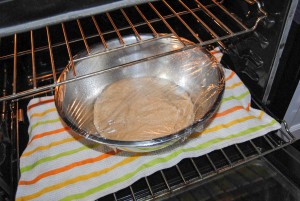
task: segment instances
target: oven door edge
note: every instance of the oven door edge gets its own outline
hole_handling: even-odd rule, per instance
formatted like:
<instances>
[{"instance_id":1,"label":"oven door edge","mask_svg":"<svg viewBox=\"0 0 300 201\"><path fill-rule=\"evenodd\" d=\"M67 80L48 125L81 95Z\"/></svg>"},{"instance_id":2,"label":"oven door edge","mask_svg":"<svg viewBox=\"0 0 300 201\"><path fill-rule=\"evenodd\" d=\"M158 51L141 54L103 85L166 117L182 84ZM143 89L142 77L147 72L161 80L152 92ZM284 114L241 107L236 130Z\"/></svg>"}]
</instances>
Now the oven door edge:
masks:
<instances>
[{"instance_id":1,"label":"oven door edge","mask_svg":"<svg viewBox=\"0 0 300 201\"><path fill-rule=\"evenodd\" d=\"M288 12L286 22L283 29L281 38L274 58L276 58L274 60L270 71L268 80L263 97L262 102L265 105L269 104L268 103L269 96L272 88L275 77L278 67L281 56L284 49L285 45L288 35L294 16L297 6L299 0L292 0L290 7L289 14Z\"/></svg>"}]
</instances>

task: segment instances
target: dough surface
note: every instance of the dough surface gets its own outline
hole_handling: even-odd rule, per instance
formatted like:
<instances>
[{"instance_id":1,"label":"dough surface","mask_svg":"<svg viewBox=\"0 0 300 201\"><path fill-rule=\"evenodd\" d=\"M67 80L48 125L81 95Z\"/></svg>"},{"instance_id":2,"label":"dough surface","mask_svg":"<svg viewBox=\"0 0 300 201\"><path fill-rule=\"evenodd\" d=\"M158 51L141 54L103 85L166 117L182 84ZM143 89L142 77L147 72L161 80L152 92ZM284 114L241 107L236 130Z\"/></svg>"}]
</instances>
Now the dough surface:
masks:
<instances>
[{"instance_id":1,"label":"dough surface","mask_svg":"<svg viewBox=\"0 0 300 201\"><path fill-rule=\"evenodd\" d=\"M100 135L108 139L124 141L134 141L149 140L174 133L190 125L194 120L194 106L187 92L174 83L165 79L150 77L143 77L141 78L133 78L120 80L109 85L104 89L95 102L94 109L94 124Z\"/></svg>"}]
</instances>

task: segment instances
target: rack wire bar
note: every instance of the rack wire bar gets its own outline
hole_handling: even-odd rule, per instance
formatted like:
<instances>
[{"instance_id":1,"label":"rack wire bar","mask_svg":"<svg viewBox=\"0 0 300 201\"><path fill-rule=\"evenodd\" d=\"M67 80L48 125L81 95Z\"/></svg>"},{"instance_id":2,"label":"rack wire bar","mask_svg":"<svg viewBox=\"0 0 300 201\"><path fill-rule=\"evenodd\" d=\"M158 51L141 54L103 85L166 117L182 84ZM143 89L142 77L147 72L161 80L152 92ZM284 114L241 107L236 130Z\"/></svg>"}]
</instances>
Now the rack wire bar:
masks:
<instances>
[{"instance_id":1,"label":"rack wire bar","mask_svg":"<svg viewBox=\"0 0 300 201\"><path fill-rule=\"evenodd\" d=\"M85 46L86 49L88 54L90 53L90 49L88 44L84 33L79 19L75 20L77 21L77 24L81 34L82 38L84 42Z\"/></svg>"},{"instance_id":2,"label":"rack wire bar","mask_svg":"<svg viewBox=\"0 0 300 201\"><path fill-rule=\"evenodd\" d=\"M17 78L17 34L14 34L14 53L13 68L13 94L16 94ZM5 93L4 98L6 95Z\"/></svg>"},{"instance_id":3,"label":"rack wire bar","mask_svg":"<svg viewBox=\"0 0 300 201\"><path fill-rule=\"evenodd\" d=\"M243 159L247 159L247 158L243 152L241 150L237 144L233 145L237 148L238 152L242 155Z\"/></svg>"},{"instance_id":4,"label":"rack wire bar","mask_svg":"<svg viewBox=\"0 0 300 201\"><path fill-rule=\"evenodd\" d=\"M66 45L69 58L70 63L71 65L72 71L74 76L76 76L75 66L74 65L73 58L70 47L68 40L68 39L64 23L61 23L62 28L65 41L65 45Z\"/></svg>"},{"instance_id":5,"label":"rack wire bar","mask_svg":"<svg viewBox=\"0 0 300 201\"><path fill-rule=\"evenodd\" d=\"M148 40L143 40L138 30L146 27L154 37L153 41L165 36L160 35L161 31L168 32L177 38L184 46L181 51L185 50L186 46L205 46L216 42L223 46L221 41L227 39L253 31L261 20L268 15L262 8L258 0L243 0L250 5L257 7L258 14L255 18L255 22L248 26L246 22L240 20L237 15L228 10L220 1L213 0L202 2L202 0L194 0L192 4L184 0L162 0L153 3L149 3L122 9L93 16L88 17L84 19L77 19L73 21L79 29L67 29L67 24L72 22L65 22L61 23L61 29L64 39L53 42L54 35L50 33L54 26L41 28L46 34L39 35L39 30L31 30L29 40L32 42L30 46L17 51L17 34L14 35L13 48L13 53L2 51L0 58L3 62L13 57L13 65L7 67L13 69L12 91L8 91L5 95L0 95L0 102L7 100L11 100L54 88L58 86L57 79L57 67L60 69L65 66L57 66L58 55L53 53L63 47L67 47L64 53L69 56L65 60L65 65L69 65L76 79L81 79L76 74L75 68L76 62L95 56L117 50L121 48L126 48L144 43L151 42ZM20 56L30 56L32 60L32 74L28 76L33 88L17 88L17 70ZM46 75L41 75L39 71L36 71L39 67L35 57L37 52L45 53L50 55L49 69L52 70ZM100 37L100 44L105 48L105 52L99 52L94 54L90 54L90 44L88 44L88 39L95 39ZM221 12L239 25L240 29L234 31L231 26L215 13L211 12L211 8L219 8ZM72 53L76 53L73 47L83 43L88 55L81 58L74 58ZM108 48L106 37L111 38L112 34L116 34L120 42L120 47ZM126 44L122 35L127 31L132 32L137 38L137 42L133 44ZM189 45L181 40L183 29L188 31L192 38L190 38L195 44ZM45 37L46 45L39 45L34 40L33 33L41 38ZM45 76L52 79L52 83L41 85L39 83ZM93 32L84 32L84 26L91 26L96 30ZM79 37L72 38L68 36L66 32L77 32ZM186 18L197 21L196 26L191 26ZM117 23L119 18L128 23L121 26ZM221 35L212 27L217 27L225 33ZM103 32L102 29L108 23L111 28ZM182 5L182 9L177 12L175 4ZM169 12L164 12L159 8L164 5ZM134 19L132 14L139 16L140 20ZM207 16L207 19L201 17L200 12ZM153 13L150 17L145 11L145 7L148 13ZM90 74L85 77L93 76L96 74ZM157 55L158 58L165 55ZM201 30L206 31L206 35ZM104 16L107 20L103 21ZM172 23L175 19L176 23ZM210 26L213 22L214 26ZM22 36L18 33L18 37ZM9 46L9 43L4 46Z\"/></svg>"},{"instance_id":6,"label":"rack wire bar","mask_svg":"<svg viewBox=\"0 0 300 201\"><path fill-rule=\"evenodd\" d=\"M57 81L56 72L54 59L53 54L51 40L50 34L48 26L46 26L47 39L48 43L49 52L51 65L52 73L52 75L54 83L58 82Z\"/></svg>"},{"instance_id":7,"label":"rack wire bar","mask_svg":"<svg viewBox=\"0 0 300 201\"><path fill-rule=\"evenodd\" d=\"M226 154L223 149L220 149L221 152L230 166L232 166L232 164L229 158Z\"/></svg>"},{"instance_id":8,"label":"rack wire bar","mask_svg":"<svg viewBox=\"0 0 300 201\"><path fill-rule=\"evenodd\" d=\"M183 175L181 169L177 166L179 165L175 165L176 168L183 182L186 184L186 181Z\"/></svg>"},{"instance_id":9,"label":"rack wire bar","mask_svg":"<svg viewBox=\"0 0 300 201\"><path fill-rule=\"evenodd\" d=\"M196 20L197 18L197 22L198 20L204 28L208 31L213 38L217 38L219 37L205 22L194 12L184 3L182 2L184 1L179 0L179 1L189 13L191 13Z\"/></svg>"},{"instance_id":10,"label":"rack wire bar","mask_svg":"<svg viewBox=\"0 0 300 201\"><path fill-rule=\"evenodd\" d=\"M159 17L170 31L171 31L174 36L176 36L176 37L182 44L182 45L186 46L186 43L184 43L177 33L177 32L174 31L174 30L166 20L153 5L152 3L148 3L148 4L152 9Z\"/></svg>"},{"instance_id":11,"label":"rack wire bar","mask_svg":"<svg viewBox=\"0 0 300 201\"><path fill-rule=\"evenodd\" d=\"M227 33L230 34L234 34L234 32L227 26L217 17L205 7L202 3L197 0L194 1L207 13L208 17L209 16L216 20L217 23L221 26L222 26L223 29L226 30ZM245 28L244 26L243 28Z\"/></svg>"},{"instance_id":12,"label":"rack wire bar","mask_svg":"<svg viewBox=\"0 0 300 201\"><path fill-rule=\"evenodd\" d=\"M153 33L155 37L158 37L158 34L155 30L151 24L140 9L139 10L138 6L135 6L135 8L139 14L143 19L146 23Z\"/></svg>"},{"instance_id":13,"label":"rack wire bar","mask_svg":"<svg viewBox=\"0 0 300 201\"><path fill-rule=\"evenodd\" d=\"M3 87L2 94L5 95L6 93L6 88L7 76L7 72L6 67L4 67L3 74ZM4 121L5 120L6 110L6 101L3 101L2 104L2 109L1 113L2 111L1 116L1 121Z\"/></svg>"},{"instance_id":14,"label":"rack wire bar","mask_svg":"<svg viewBox=\"0 0 300 201\"><path fill-rule=\"evenodd\" d=\"M249 140L249 141L259 155L261 154L260 148L255 145L252 140Z\"/></svg>"},{"instance_id":15,"label":"rack wire bar","mask_svg":"<svg viewBox=\"0 0 300 201\"><path fill-rule=\"evenodd\" d=\"M205 155L213 168L216 173L218 170L216 167L216 166L213 162L211 158L210 158L208 154Z\"/></svg>"},{"instance_id":16,"label":"rack wire bar","mask_svg":"<svg viewBox=\"0 0 300 201\"><path fill-rule=\"evenodd\" d=\"M184 3L180 0L179 1L185 8L188 12L192 14L195 19L200 23L201 23L203 27L207 30L214 39L219 38L220 38L207 24L196 15L194 11L193 11ZM217 41L220 46L225 49L225 47L223 43L222 43L221 40ZM223 25L221 26L226 27L229 29L226 25L222 23ZM232 34L234 33L230 30L231 31L226 33ZM208 9L204 7L207 10L205 11L211 13ZM203 44L203 41L200 41L200 44ZM199 38L198 41L200 40L199 36L196 38ZM197 3L200 3L198 0Z\"/></svg>"},{"instance_id":17,"label":"rack wire bar","mask_svg":"<svg viewBox=\"0 0 300 201\"><path fill-rule=\"evenodd\" d=\"M284 120L283 119L282 123L284 126L287 133L292 139L293 140L295 140L295 138L290 131L286 121ZM283 134L285 135L284 131Z\"/></svg>"},{"instance_id":18,"label":"rack wire bar","mask_svg":"<svg viewBox=\"0 0 300 201\"><path fill-rule=\"evenodd\" d=\"M132 186L130 186L130 190L133 201L136 201L136 196L135 198L134 192L132 188Z\"/></svg>"},{"instance_id":19,"label":"rack wire bar","mask_svg":"<svg viewBox=\"0 0 300 201\"><path fill-rule=\"evenodd\" d=\"M271 147L274 148L276 148L274 147L279 146L279 142L278 144L274 139L267 135L267 136L265 137L273 142L271 143L275 145Z\"/></svg>"},{"instance_id":20,"label":"rack wire bar","mask_svg":"<svg viewBox=\"0 0 300 201\"><path fill-rule=\"evenodd\" d=\"M31 44L31 48L32 64L32 70L33 84L33 88L37 88L36 76L36 72L35 57L35 51L34 42L33 31L30 31L30 36L31 40L30 38Z\"/></svg>"},{"instance_id":21,"label":"rack wire bar","mask_svg":"<svg viewBox=\"0 0 300 201\"><path fill-rule=\"evenodd\" d=\"M246 30L248 30L248 27L247 27L237 18L233 16L233 14L228 11L222 4L215 0L213 0L216 5L220 8L233 19L242 27Z\"/></svg>"},{"instance_id":22,"label":"rack wire bar","mask_svg":"<svg viewBox=\"0 0 300 201\"><path fill-rule=\"evenodd\" d=\"M97 31L102 43L106 50L108 49L108 47L105 41L102 33L96 20L94 16L92 16L92 18L95 28L96 26Z\"/></svg>"},{"instance_id":23,"label":"rack wire bar","mask_svg":"<svg viewBox=\"0 0 300 201\"><path fill-rule=\"evenodd\" d=\"M129 24L132 29L134 32L139 41L143 40L142 39L140 35L131 21L124 10L125 9L120 9L120 10L122 13L124 17Z\"/></svg>"},{"instance_id":24,"label":"rack wire bar","mask_svg":"<svg viewBox=\"0 0 300 201\"><path fill-rule=\"evenodd\" d=\"M272 148L276 148L275 147L270 141L268 138L269 137L263 136L264 138L267 142Z\"/></svg>"},{"instance_id":25,"label":"rack wire bar","mask_svg":"<svg viewBox=\"0 0 300 201\"><path fill-rule=\"evenodd\" d=\"M146 183L151 195L152 198L154 195L152 188L150 185L147 177L145 177L145 179Z\"/></svg>"},{"instance_id":26,"label":"rack wire bar","mask_svg":"<svg viewBox=\"0 0 300 201\"><path fill-rule=\"evenodd\" d=\"M197 41L201 43L202 41L192 29L177 13L176 12L165 0L162 0L163 2L172 12L185 26L189 31L197 40Z\"/></svg>"},{"instance_id":27,"label":"rack wire bar","mask_svg":"<svg viewBox=\"0 0 300 201\"><path fill-rule=\"evenodd\" d=\"M196 162L192 159L194 158L190 158L191 161L194 167L197 172L200 179L202 179L203 178L201 173L200 172L200 171L195 163Z\"/></svg>"},{"instance_id":28,"label":"rack wire bar","mask_svg":"<svg viewBox=\"0 0 300 201\"><path fill-rule=\"evenodd\" d=\"M113 193L114 200L117 201L118 200L115 193Z\"/></svg>"},{"instance_id":29,"label":"rack wire bar","mask_svg":"<svg viewBox=\"0 0 300 201\"><path fill-rule=\"evenodd\" d=\"M119 39L123 46L125 46L125 43L121 35L119 30L116 26L114 22L109 13L106 13L106 15L108 18L116 33Z\"/></svg>"},{"instance_id":30,"label":"rack wire bar","mask_svg":"<svg viewBox=\"0 0 300 201\"><path fill-rule=\"evenodd\" d=\"M170 191L171 191L170 185L166 178L166 177L163 171L161 169L160 172L161 174L165 184L169 192Z\"/></svg>"}]
</instances>

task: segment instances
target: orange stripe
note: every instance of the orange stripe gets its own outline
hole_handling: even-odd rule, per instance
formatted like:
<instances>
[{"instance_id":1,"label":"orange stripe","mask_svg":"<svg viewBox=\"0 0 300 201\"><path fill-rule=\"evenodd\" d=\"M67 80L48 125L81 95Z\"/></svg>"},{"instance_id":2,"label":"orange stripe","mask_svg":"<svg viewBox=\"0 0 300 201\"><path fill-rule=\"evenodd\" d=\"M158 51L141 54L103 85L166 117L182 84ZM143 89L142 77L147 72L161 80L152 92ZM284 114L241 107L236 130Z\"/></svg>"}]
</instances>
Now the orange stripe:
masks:
<instances>
[{"instance_id":1,"label":"orange stripe","mask_svg":"<svg viewBox=\"0 0 300 201\"><path fill-rule=\"evenodd\" d=\"M42 104L53 102L54 102L54 99L50 99L48 100L40 101L37 103L33 104L29 106L28 107L27 111L29 111L33 108Z\"/></svg>"},{"instance_id":2,"label":"orange stripe","mask_svg":"<svg viewBox=\"0 0 300 201\"><path fill-rule=\"evenodd\" d=\"M251 106L249 102L246 108L247 111L250 111L250 106Z\"/></svg>"},{"instance_id":3,"label":"orange stripe","mask_svg":"<svg viewBox=\"0 0 300 201\"><path fill-rule=\"evenodd\" d=\"M45 150L50 148L56 146L66 143L74 141L83 137L79 136L73 136L75 137L68 138L58 141L56 141L44 146L40 146L30 151L28 151L24 153L23 153L21 157L25 157L30 155L38 151Z\"/></svg>"},{"instance_id":4,"label":"orange stripe","mask_svg":"<svg viewBox=\"0 0 300 201\"><path fill-rule=\"evenodd\" d=\"M210 128L207 128L202 132L193 133L191 136L193 138L197 137L201 135L210 133L215 132L224 128L228 128L239 123L240 123L253 119L257 118L256 117L251 115L252 116L248 116L233 120L225 124L220 124Z\"/></svg>"},{"instance_id":5,"label":"orange stripe","mask_svg":"<svg viewBox=\"0 0 300 201\"><path fill-rule=\"evenodd\" d=\"M95 172L93 172L83 175L78 176L74 178L69 178L71 179L49 186L48 186L39 191L35 193L20 197L16 199L17 201L26 200L31 200L38 197L42 196L42 195L56 190L75 183L80 182L87 180L91 178L97 177L101 175L111 171L117 168L125 165L128 164L137 159L142 155L141 153L136 153L138 154L133 155L130 157L125 157L125 159L111 166ZM147 153L145 153L142 154L146 154Z\"/></svg>"},{"instance_id":6,"label":"orange stripe","mask_svg":"<svg viewBox=\"0 0 300 201\"><path fill-rule=\"evenodd\" d=\"M231 79L235 74L235 72L233 70L232 72L225 80L227 81Z\"/></svg>"},{"instance_id":7,"label":"orange stripe","mask_svg":"<svg viewBox=\"0 0 300 201\"><path fill-rule=\"evenodd\" d=\"M216 114L211 118L214 118L221 117L233 112L238 110L245 109L243 106L235 106L222 112L220 112Z\"/></svg>"},{"instance_id":8,"label":"orange stripe","mask_svg":"<svg viewBox=\"0 0 300 201\"><path fill-rule=\"evenodd\" d=\"M232 89L239 86L243 84L242 82L238 82L234 84L233 84L230 86L226 86L225 89Z\"/></svg>"},{"instance_id":9,"label":"orange stripe","mask_svg":"<svg viewBox=\"0 0 300 201\"><path fill-rule=\"evenodd\" d=\"M222 53L220 51L214 50L209 52L212 54Z\"/></svg>"},{"instance_id":10,"label":"orange stripe","mask_svg":"<svg viewBox=\"0 0 300 201\"><path fill-rule=\"evenodd\" d=\"M61 173L67 171L76 167L84 165L89 163L93 163L99 161L114 155L122 151L117 150L119 151L112 151L105 153L93 158L89 158L84 160L75 162L65 166L45 172L39 175L33 179L28 181L22 180L19 181L19 185L28 185L33 184L44 178Z\"/></svg>"},{"instance_id":11,"label":"orange stripe","mask_svg":"<svg viewBox=\"0 0 300 201\"><path fill-rule=\"evenodd\" d=\"M61 132L70 130L70 128L68 127L65 127L55 130L50 131L41 133L36 135L32 138L28 144L29 145L33 140L41 138L47 136L61 133Z\"/></svg>"}]
</instances>

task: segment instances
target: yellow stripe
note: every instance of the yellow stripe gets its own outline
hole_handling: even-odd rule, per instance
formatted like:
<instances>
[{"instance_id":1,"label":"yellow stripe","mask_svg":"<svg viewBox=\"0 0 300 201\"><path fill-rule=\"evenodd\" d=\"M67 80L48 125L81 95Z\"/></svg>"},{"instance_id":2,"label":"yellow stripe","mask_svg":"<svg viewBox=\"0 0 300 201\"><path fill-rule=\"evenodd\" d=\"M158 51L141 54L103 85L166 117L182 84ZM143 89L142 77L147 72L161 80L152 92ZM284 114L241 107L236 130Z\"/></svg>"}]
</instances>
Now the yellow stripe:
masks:
<instances>
[{"instance_id":1,"label":"yellow stripe","mask_svg":"<svg viewBox=\"0 0 300 201\"><path fill-rule=\"evenodd\" d=\"M70 137L72 138L67 138L62 140L53 142L47 145L41 146L38 147L30 151L28 151L24 153L23 153L21 158L28 156L38 151L40 151L48 149L54 146L60 145L66 143L74 141L82 137Z\"/></svg>"},{"instance_id":2,"label":"yellow stripe","mask_svg":"<svg viewBox=\"0 0 300 201\"><path fill-rule=\"evenodd\" d=\"M39 113L35 113L31 114L30 119L32 119L34 117L41 117L49 113L57 111L56 110L56 108L51 108L47 110L46 110L43 112Z\"/></svg>"},{"instance_id":3,"label":"yellow stripe","mask_svg":"<svg viewBox=\"0 0 300 201\"><path fill-rule=\"evenodd\" d=\"M195 133L190 137L194 138L199 136L203 134L206 134L211 132L215 132L224 128L227 128L239 123L241 123L255 118L257 117L250 115L252 116L248 116L234 120L229 122L225 124L220 124L215 126L211 128L207 128L202 132Z\"/></svg>"},{"instance_id":4,"label":"yellow stripe","mask_svg":"<svg viewBox=\"0 0 300 201\"><path fill-rule=\"evenodd\" d=\"M265 112L261 111L258 117L258 119L261 119L264 114L264 113Z\"/></svg>"},{"instance_id":5,"label":"yellow stripe","mask_svg":"<svg viewBox=\"0 0 300 201\"><path fill-rule=\"evenodd\" d=\"M46 193L62 188L68 185L93 178L99 176L108 172L111 171L116 168L127 164L139 158L142 154L140 153L138 153L121 161L110 167L103 169L99 171L94 172L76 177L73 178L57 184L49 186L41 190L36 193L18 198L16 199L17 201L26 200L30 200L38 197Z\"/></svg>"},{"instance_id":6,"label":"yellow stripe","mask_svg":"<svg viewBox=\"0 0 300 201\"><path fill-rule=\"evenodd\" d=\"M232 89L243 84L242 82L239 82L235 83L230 86L226 86L225 89Z\"/></svg>"}]
</instances>

